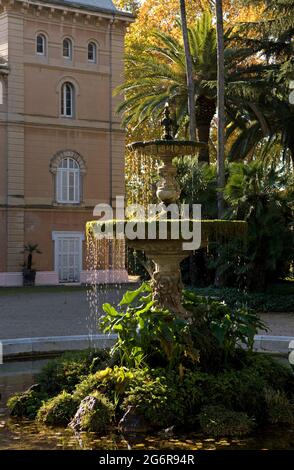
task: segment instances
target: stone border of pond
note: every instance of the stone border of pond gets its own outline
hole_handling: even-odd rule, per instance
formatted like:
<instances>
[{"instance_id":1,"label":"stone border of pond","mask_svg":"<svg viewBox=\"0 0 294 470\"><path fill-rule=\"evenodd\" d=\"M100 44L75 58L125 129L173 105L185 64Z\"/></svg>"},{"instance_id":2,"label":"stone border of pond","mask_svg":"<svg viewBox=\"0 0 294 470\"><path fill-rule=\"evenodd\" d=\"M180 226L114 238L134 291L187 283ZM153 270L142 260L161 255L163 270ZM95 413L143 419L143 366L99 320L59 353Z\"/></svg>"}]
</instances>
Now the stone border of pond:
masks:
<instances>
[{"instance_id":1,"label":"stone border of pond","mask_svg":"<svg viewBox=\"0 0 294 470\"><path fill-rule=\"evenodd\" d=\"M4 362L11 360L16 360L24 358L35 358L53 356L69 351L77 351L89 349L104 349L112 347L116 339L116 335L112 334L108 335L102 334L95 334L93 335L58 336L43 337L21 338L0 340L3 348L3 356Z\"/></svg>"},{"instance_id":2,"label":"stone border of pond","mask_svg":"<svg viewBox=\"0 0 294 470\"><path fill-rule=\"evenodd\" d=\"M9 339L0 340L3 348L3 358L5 362L25 358L35 358L53 356L58 355L67 351L76 351L90 349L102 349L112 347L116 339L116 335L95 334L93 335L59 336L41 337ZM290 343L294 341L294 337L290 336L255 335L253 350L259 352L283 355L287 355L291 352Z\"/></svg>"}]
</instances>

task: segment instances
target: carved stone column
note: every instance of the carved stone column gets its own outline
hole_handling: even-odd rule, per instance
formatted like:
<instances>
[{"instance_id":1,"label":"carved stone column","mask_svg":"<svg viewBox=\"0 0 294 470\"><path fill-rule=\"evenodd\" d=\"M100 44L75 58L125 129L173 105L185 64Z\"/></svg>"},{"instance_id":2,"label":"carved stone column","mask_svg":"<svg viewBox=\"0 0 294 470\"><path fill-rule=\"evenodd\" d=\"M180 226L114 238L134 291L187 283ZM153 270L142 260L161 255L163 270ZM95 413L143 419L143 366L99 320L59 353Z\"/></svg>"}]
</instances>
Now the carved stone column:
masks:
<instances>
[{"instance_id":1,"label":"carved stone column","mask_svg":"<svg viewBox=\"0 0 294 470\"><path fill-rule=\"evenodd\" d=\"M181 261L191 254L191 252L182 250L182 240L128 240L128 245L134 249L143 251L147 257L155 263L155 270L152 277L151 283L153 290L153 298L159 307L166 309L182 318L187 319L191 315L182 307L182 293L183 287L180 266Z\"/></svg>"}]
</instances>

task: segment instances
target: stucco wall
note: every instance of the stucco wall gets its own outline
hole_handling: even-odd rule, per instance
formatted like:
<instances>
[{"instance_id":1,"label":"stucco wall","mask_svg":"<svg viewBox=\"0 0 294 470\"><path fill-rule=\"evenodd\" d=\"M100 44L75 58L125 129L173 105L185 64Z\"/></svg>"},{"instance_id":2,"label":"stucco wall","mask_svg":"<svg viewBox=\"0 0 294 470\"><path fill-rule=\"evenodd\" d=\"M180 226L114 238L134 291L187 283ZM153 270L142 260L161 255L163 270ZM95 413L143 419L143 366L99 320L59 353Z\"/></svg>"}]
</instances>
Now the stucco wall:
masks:
<instances>
[{"instance_id":1,"label":"stucco wall","mask_svg":"<svg viewBox=\"0 0 294 470\"><path fill-rule=\"evenodd\" d=\"M115 110L121 97L112 97L113 90L123 79L123 47L125 29L124 21L113 21L112 16L77 10L70 7L48 8L26 3L12 4L4 0L0 6L0 56L8 57L10 71L7 81L7 98L0 109L0 271L19 271L23 257L20 253L24 243L30 242L39 244L43 254L36 258L36 269L51 271L54 266L52 231L83 231L87 220L91 219L94 205L100 202L108 202L124 192L124 134L120 128L120 119ZM55 154L63 150L72 150L80 154L86 165L86 172L83 178L83 192L80 206L54 206L54 177L50 170L50 163ZM60 118L60 86L69 79L75 86L75 119ZM45 57L36 55L36 36L40 31L47 37L47 53ZM70 61L62 58L62 41L64 37L71 38L73 45L73 55ZM90 39L97 44L97 64L87 63L87 46Z\"/></svg>"}]
</instances>

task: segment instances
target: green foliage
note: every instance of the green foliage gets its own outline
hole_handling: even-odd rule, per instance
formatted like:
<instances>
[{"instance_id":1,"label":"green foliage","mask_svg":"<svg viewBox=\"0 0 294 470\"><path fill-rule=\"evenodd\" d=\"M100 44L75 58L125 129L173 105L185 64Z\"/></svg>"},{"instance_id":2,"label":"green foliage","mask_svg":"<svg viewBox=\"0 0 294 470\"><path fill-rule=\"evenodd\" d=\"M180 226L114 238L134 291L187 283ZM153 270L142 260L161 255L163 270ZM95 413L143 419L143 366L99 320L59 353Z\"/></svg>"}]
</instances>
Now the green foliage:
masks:
<instances>
[{"instance_id":1,"label":"green foliage","mask_svg":"<svg viewBox=\"0 0 294 470\"><path fill-rule=\"evenodd\" d=\"M222 406L215 405L211 405L204 408L199 415L199 421L202 431L206 434L214 437L231 436L242 436L250 433L254 425L254 421L248 417L246 413L229 410Z\"/></svg>"},{"instance_id":2,"label":"green foliage","mask_svg":"<svg viewBox=\"0 0 294 470\"><path fill-rule=\"evenodd\" d=\"M225 198L231 209L231 217L248 221L248 239L243 251L235 250L231 243L230 248L235 254L235 267L234 271L239 285L246 286L250 289L264 288L270 281L287 273L294 254L293 249L293 232L292 228L293 218L293 188L290 184L289 176L283 170L272 167L268 168L258 163L253 163L249 165L235 164L230 167L230 175L224 191ZM227 261L227 251L219 257L218 264L224 271L231 269L234 260Z\"/></svg>"},{"instance_id":3,"label":"green foliage","mask_svg":"<svg viewBox=\"0 0 294 470\"><path fill-rule=\"evenodd\" d=\"M200 288L193 288L193 292L200 296L211 297L225 302L231 309L239 306L246 305L249 309L253 309L258 312L294 312L294 284L290 282L286 284L276 285L269 286L265 292L248 292L235 288L216 288L212 287Z\"/></svg>"},{"instance_id":4,"label":"green foliage","mask_svg":"<svg viewBox=\"0 0 294 470\"><path fill-rule=\"evenodd\" d=\"M43 368L38 377L38 382L44 391L51 396L56 394L64 390L71 393L76 385L76 384L80 382L82 377L89 373L94 371L93 368L102 368L106 360L109 359L109 354L107 350L95 351L97 352L88 351L65 353L62 356L48 362Z\"/></svg>"},{"instance_id":5,"label":"green foliage","mask_svg":"<svg viewBox=\"0 0 294 470\"><path fill-rule=\"evenodd\" d=\"M83 403L80 405L84 407L80 417L80 423L79 430L82 431L94 432L100 434L106 431L109 427L113 421L114 417L114 406L104 395L97 391L88 397L88 399L94 398L94 406L89 406L89 401Z\"/></svg>"},{"instance_id":6,"label":"green foliage","mask_svg":"<svg viewBox=\"0 0 294 470\"><path fill-rule=\"evenodd\" d=\"M29 416L33 418L38 410L37 419L44 424L53 425L66 425L76 414L77 409L82 410L78 420L84 430L103 432L112 421L114 416L119 420L125 410L131 406L154 427L165 427L173 425L195 428L198 422L198 416L207 407L221 406L230 411L245 413L259 424L267 422L285 422L291 416L289 412L294 396L294 376L290 368L282 365L276 360L268 356L237 349L235 356L212 372L202 370L198 367L189 368L183 367L179 370L168 368L128 368L121 366L108 367L84 377L76 387L72 395L64 391L46 402L47 397L43 395L36 400L37 389L26 391L20 399L18 395L9 399L11 412L15 416ZM224 423L220 420L215 428L222 434L226 434L225 429L230 429L231 415L228 410ZM236 418L237 427L232 434L241 433L246 422ZM90 401L86 399L79 409L79 403L87 397L94 397L98 399L97 407L90 406Z\"/></svg>"},{"instance_id":7,"label":"green foliage","mask_svg":"<svg viewBox=\"0 0 294 470\"><path fill-rule=\"evenodd\" d=\"M217 219L217 213L216 197L217 191L217 174L215 165L198 165L197 159L189 157L185 157L174 160L177 168L177 179L181 189L181 193L180 197L181 203L190 204L201 204L202 214L202 218L207 219Z\"/></svg>"},{"instance_id":8,"label":"green foliage","mask_svg":"<svg viewBox=\"0 0 294 470\"><path fill-rule=\"evenodd\" d=\"M130 406L134 407L138 413L146 419L150 423L156 427L165 427L173 425L181 426L185 423L186 426L195 424L197 417L197 413L205 400L204 394L201 385L201 381L209 380L209 375L198 371L191 371L184 369L182 376L176 371L158 368L160 369L145 370L144 377L141 381L133 381L125 393L125 398L122 405L122 409L126 410Z\"/></svg>"},{"instance_id":9,"label":"green foliage","mask_svg":"<svg viewBox=\"0 0 294 470\"><path fill-rule=\"evenodd\" d=\"M246 354L246 359L245 363L246 367L253 368L259 375L263 377L266 382L270 385L274 384L274 388L277 390L284 391L290 399L294 394L294 376L289 365L282 364L276 360L269 356L265 354L253 354Z\"/></svg>"},{"instance_id":10,"label":"green foliage","mask_svg":"<svg viewBox=\"0 0 294 470\"><path fill-rule=\"evenodd\" d=\"M38 387L36 391L34 387L22 393L18 393L9 398L7 405L10 411L11 416L18 417L20 418L25 417L31 419L35 419L36 415L44 400L48 398L46 394L40 391Z\"/></svg>"},{"instance_id":11,"label":"green foliage","mask_svg":"<svg viewBox=\"0 0 294 470\"><path fill-rule=\"evenodd\" d=\"M24 249L22 253L27 254L27 259L25 263L24 264L24 268L26 268L28 270L32 270L33 260L33 255L34 253L38 254L42 254L42 252L38 249L39 245L37 244L33 244L27 243L29 244L24 245Z\"/></svg>"},{"instance_id":12,"label":"green foliage","mask_svg":"<svg viewBox=\"0 0 294 470\"><path fill-rule=\"evenodd\" d=\"M47 425L65 426L72 418L76 412L78 407L78 401L71 395L64 391L58 395L50 399L42 405L37 414L37 419L38 421Z\"/></svg>"},{"instance_id":13,"label":"green foliage","mask_svg":"<svg viewBox=\"0 0 294 470\"><path fill-rule=\"evenodd\" d=\"M265 392L265 398L267 407L267 411L270 423L275 424L279 423L280 424L294 424L294 409L293 404L290 403L285 393L282 391L269 388Z\"/></svg>"},{"instance_id":14,"label":"green foliage","mask_svg":"<svg viewBox=\"0 0 294 470\"><path fill-rule=\"evenodd\" d=\"M167 426L173 422L173 416L171 415L170 404L171 406L170 400L171 390L168 390L167 384L164 376L162 376L147 380L142 383L130 388L123 403L123 409L127 410L129 406L134 407L138 413L151 423L155 427L162 427ZM177 420L176 416L174 419Z\"/></svg>"},{"instance_id":15,"label":"green foliage","mask_svg":"<svg viewBox=\"0 0 294 470\"><path fill-rule=\"evenodd\" d=\"M230 309L225 302L221 302L212 298L201 297L190 291L184 291L184 306L192 312L196 321L200 316L206 320L210 327L210 331L214 335L218 342L220 347L227 353L232 353L238 344L245 344L249 349L253 347L254 336L259 329L265 329L265 325L258 317L254 311L243 307Z\"/></svg>"},{"instance_id":16,"label":"green foliage","mask_svg":"<svg viewBox=\"0 0 294 470\"><path fill-rule=\"evenodd\" d=\"M227 218L247 221L248 225L247 237L238 237L236 233L228 233L227 237L220 237L221 241L209 237L209 246L207 250L199 250L182 264L183 279L185 283L200 286L212 284L215 280L216 270L222 286L233 287L249 290L264 290L269 285L288 275L294 255L293 248L293 177L285 167L276 169L272 166L268 167L259 163L254 162L249 164L229 164L226 169L226 181L225 194ZM177 164L179 172L178 180L182 191L182 203L202 203L202 217L206 219L214 216L216 210L217 190L215 176L216 169L213 165L199 167L193 159L187 158ZM206 227L203 223L201 236L206 237Z\"/></svg>"},{"instance_id":17,"label":"green foliage","mask_svg":"<svg viewBox=\"0 0 294 470\"><path fill-rule=\"evenodd\" d=\"M131 383L144 380L144 370L138 369L139 370L132 369L128 369L122 366L114 366L113 368L107 367L106 369L99 371L94 374L90 374L78 384L74 392L75 397L80 400L91 394L95 391L98 390L103 393L107 393L108 397L113 400L122 396L129 387Z\"/></svg>"},{"instance_id":18,"label":"green foliage","mask_svg":"<svg viewBox=\"0 0 294 470\"><path fill-rule=\"evenodd\" d=\"M109 304L104 304L103 307L105 314L101 321L101 327L105 333L117 333L118 339L112 350L112 354L119 354L121 363L130 367L137 367L143 364L157 362L155 363L169 364L170 367L177 367L186 356L193 362L198 361L198 353L194 348L190 337L187 323L166 310L158 309L152 299L152 292L150 286L144 282L136 291L128 291L124 296L117 310Z\"/></svg>"},{"instance_id":19,"label":"green foliage","mask_svg":"<svg viewBox=\"0 0 294 470\"><path fill-rule=\"evenodd\" d=\"M162 112L165 102L168 101L177 106L177 122L183 125L187 114L187 88L185 66L185 53L183 43L172 35L159 31L153 33L154 45L149 47L146 51L138 56L126 55L126 66L132 72L124 85L120 86L118 91L125 91L127 99L120 105L119 110L124 112L124 124L140 124L153 115L157 116ZM212 21L211 13L204 12L195 22L189 30L189 37L191 53L193 60L193 73L197 95L211 95L215 98L215 89L212 93L207 84L208 80L216 80L217 70L216 43L216 31Z\"/></svg>"}]
</instances>

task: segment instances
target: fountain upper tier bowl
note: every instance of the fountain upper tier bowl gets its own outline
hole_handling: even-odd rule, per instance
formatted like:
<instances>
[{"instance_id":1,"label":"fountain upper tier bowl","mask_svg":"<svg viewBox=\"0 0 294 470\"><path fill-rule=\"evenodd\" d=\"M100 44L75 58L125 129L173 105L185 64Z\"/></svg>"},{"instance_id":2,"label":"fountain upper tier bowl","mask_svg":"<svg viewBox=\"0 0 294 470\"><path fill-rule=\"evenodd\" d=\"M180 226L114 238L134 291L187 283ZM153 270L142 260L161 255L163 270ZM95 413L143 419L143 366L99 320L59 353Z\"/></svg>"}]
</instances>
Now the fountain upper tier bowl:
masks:
<instances>
[{"instance_id":1,"label":"fountain upper tier bowl","mask_svg":"<svg viewBox=\"0 0 294 470\"><path fill-rule=\"evenodd\" d=\"M167 157L171 158L183 156L194 156L198 154L199 149L205 147L206 145L205 143L193 141L162 140L154 140L150 141L139 141L128 145L128 149L132 151L139 151L143 155L156 157L158 158Z\"/></svg>"}]
</instances>

